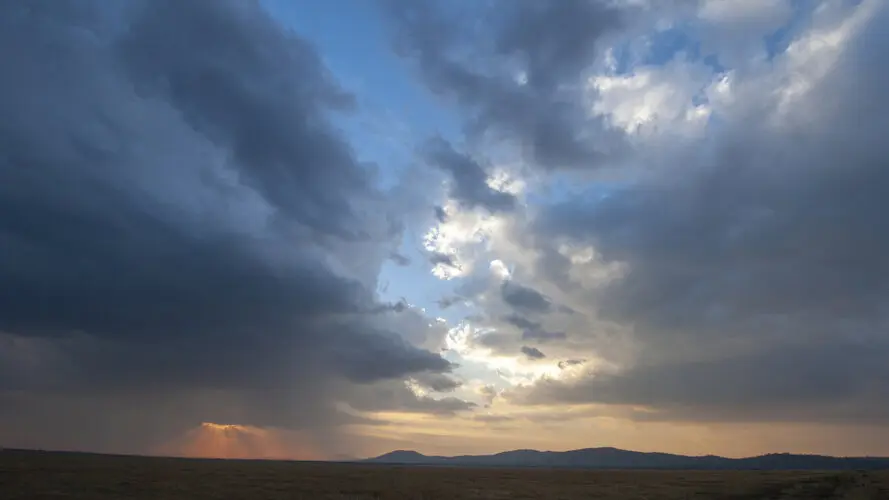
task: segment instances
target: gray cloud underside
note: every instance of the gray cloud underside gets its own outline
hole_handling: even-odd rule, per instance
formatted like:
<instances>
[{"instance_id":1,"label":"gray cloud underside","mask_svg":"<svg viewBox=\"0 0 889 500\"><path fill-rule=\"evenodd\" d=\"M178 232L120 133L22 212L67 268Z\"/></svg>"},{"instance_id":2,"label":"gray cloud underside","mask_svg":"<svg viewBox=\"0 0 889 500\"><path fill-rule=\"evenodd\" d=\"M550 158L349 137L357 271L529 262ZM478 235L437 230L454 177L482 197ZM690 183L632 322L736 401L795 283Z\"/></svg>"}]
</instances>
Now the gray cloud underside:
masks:
<instances>
[{"instance_id":1,"label":"gray cloud underside","mask_svg":"<svg viewBox=\"0 0 889 500\"><path fill-rule=\"evenodd\" d=\"M505 322L516 327L522 331L522 340L534 340L544 342L554 340L563 340L567 338L566 332L556 331L546 331L539 322L532 321L522 316L515 314L510 314L500 318Z\"/></svg>"},{"instance_id":2,"label":"gray cloud underside","mask_svg":"<svg viewBox=\"0 0 889 500\"><path fill-rule=\"evenodd\" d=\"M504 139L518 146L529 161L545 169L596 167L622 149L622 137L584 112L580 88L583 72L595 54L596 42L605 34L620 27L626 13L596 1L566 0L556 2L516 1L472 2L451 2L443 5L427 1L389 0L382 3L387 5L395 28L397 51L415 63L421 77L433 92L455 101L466 111L467 131L471 139ZM521 72L526 78L524 85L516 78ZM472 59L456 55L470 53Z\"/></svg>"},{"instance_id":3,"label":"gray cloud underside","mask_svg":"<svg viewBox=\"0 0 889 500\"><path fill-rule=\"evenodd\" d=\"M425 149L426 156L429 162L441 169L449 173L452 179L452 185L449 193L452 198L467 207L483 207L493 212L506 211L513 209L516 203L515 197L508 193L498 191L487 185L488 172L478 162L471 158L454 150L451 144L440 138L436 138L429 141ZM438 219L443 221L446 215L436 213Z\"/></svg>"},{"instance_id":4,"label":"gray cloud underside","mask_svg":"<svg viewBox=\"0 0 889 500\"><path fill-rule=\"evenodd\" d=\"M535 403L592 402L651 407L634 417L663 419L887 421L884 402L889 390L883 360L889 353L886 304L889 297L889 242L885 236L889 179L885 165L889 103L884 92L889 71L886 42L878 30L887 17L884 10L846 50L828 76L808 92L776 129L768 120L779 109L778 94L765 94L732 123L722 124L707 142L672 151L662 164L601 197L601 189L544 209L524 239L533 240L539 257L536 272L580 303L587 302L603 320L630 327L638 353L619 373L609 373L585 362L590 375L579 381L544 381L514 395L515 400ZM466 3L449 10L430 7L428 3L393 2L399 51L413 62L431 89L464 107L470 139L506 138L521 146L527 160L545 168L595 166L615 157L600 147L604 142L622 150L622 139L599 124L573 114L561 105L584 109L568 90L592 59L596 39L626 21L626 15L609 16L597 2L488 3L490 16L472 24L461 17L480 19ZM571 278L572 264L556 246L563 242L594 246L604 261L625 264L627 275L593 292ZM549 311L532 293L510 294L503 288L502 301L526 313ZM502 353L519 342L515 335L498 331L475 340ZM517 315L502 320L528 333L537 322ZM567 18L592 28L577 36ZM524 71L528 81L522 86L514 77ZM459 55L470 45L472 58ZM524 287L535 292L533 280Z\"/></svg>"},{"instance_id":5,"label":"gray cloud underside","mask_svg":"<svg viewBox=\"0 0 889 500\"><path fill-rule=\"evenodd\" d=\"M518 310L533 314L537 314L549 312L551 308L551 303L549 299L536 290L527 286L519 284L510 280L504 282L500 287L501 296L505 303Z\"/></svg>"},{"instance_id":6,"label":"gray cloud underside","mask_svg":"<svg viewBox=\"0 0 889 500\"><path fill-rule=\"evenodd\" d=\"M434 266L439 265L443 265L451 268L458 269L460 268L456 261L456 256L440 252L436 252L432 251L434 252L429 252L429 262Z\"/></svg>"},{"instance_id":7,"label":"gray cloud underside","mask_svg":"<svg viewBox=\"0 0 889 500\"><path fill-rule=\"evenodd\" d=\"M520 350L527 358L537 360L545 358L547 356L537 348L528 346L522 346Z\"/></svg>"},{"instance_id":8,"label":"gray cloud underside","mask_svg":"<svg viewBox=\"0 0 889 500\"><path fill-rule=\"evenodd\" d=\"M451 392L462 386L462 382L443 374L435 373L419 373L412 377L416 382L426 389L436 392Z\"/></svg>"},{"instance_id":9,"label":"gray cloud underside","mask_svg":"<svg viewBox=\"0 0 889 500\"><path fill-rule=\"evenodd\" d=\"M885 403L889 388L885 359L889 358L889 233L885 215L889 210L889 149L884 132L889 126L889 102L883 89L889 84L889 45L881 34L888 16L885 7L851 42L830 74L814 86L777 129L766 121L778 107L767 98L740 123L721 129L712 157L702 150L689 153L677 164L595 202L592 196L549 207L537 222L540 245L559 261L548 241L566 241L594 245L605 261L626 263L629 274L600 290L599 312L607 319L633 325L640 352L633 365L618 373L595 371L581 382L544 382L523 396L533 402L596 402L650 406L662 410L639 418L683 419L889 421ZM579 289L562 271L549 274L567 290ZM548 268L556 272L568 262Z\"/></svg>"},{"instance_id":10,"label":"gray cloud underside","mask_svg":"<svg viewBox=\"0 0 889 500\"><path fill-rule=\"evenodd\" d=\"M206 420L275 426L335 426L338 418L331 408L346 385L402 378L408 374L449 372L449 362L403 339L423 335L424 321L401 321L406 312L379 306L373 292L381 263L392 255L400 230L383 193L330 123L330 115L353 108L353 99L333 82L311 45L276 25L254 2L198 0L158 2L4 2L0 8L0 56L7 63L0 79L0 320L0 424L0 436L40 446L63 434L69 447L141 452L153 439Z\"/></svg>"},{"instance_id":11,"label":"gray cloud underside","mask_svg":"<svg viewBox=\"0 0 889 500\"><path fill-rule=\"evenodd\" d=\"M394 409L409 413L426 413L446 417L471 410L476 407L476 404L451 396L436 398L428 396L416 396L402 385L393 383L373 386L369 388L362 388L361 392L356 392L351 398L350 405L356 409L368 411L382 411Z\"/></svg>"}]
</instances>

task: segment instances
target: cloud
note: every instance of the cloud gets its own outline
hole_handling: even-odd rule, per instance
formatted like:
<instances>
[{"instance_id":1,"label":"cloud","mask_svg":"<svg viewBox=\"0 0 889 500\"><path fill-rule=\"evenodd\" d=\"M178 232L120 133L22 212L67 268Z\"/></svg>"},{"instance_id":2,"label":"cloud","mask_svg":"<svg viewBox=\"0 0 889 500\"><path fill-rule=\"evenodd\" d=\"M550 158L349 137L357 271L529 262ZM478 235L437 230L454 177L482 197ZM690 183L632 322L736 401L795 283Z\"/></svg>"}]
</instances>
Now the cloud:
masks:
<instances>
[{"instance_id":1,"label":"cloud","mask_svg":"<svg viewBox=\"0 0 889 500\"><path fill-rule=\"evenodd\" d=\"M540 328L540 323L532 321L520 315L514 314L510 314L503 317L502 320L523 330L536 330Z\"/></svg>"},{"instance_id":2,"label":"cloud","mask_svg":"<svg viewBox=\"0 0 889 500\"><path fill-rule=\"evenodd\" d=\"M442 417L450 417L459 413L468 412L476 408L477 404L452 396L448 396L437 398L425 393L429 380L421 381L413 379L406 384L393 381L362 388L354 389L348 405L353 409L365 412L393 412L430 414Z\"/></svg>"},{"instance_id":3,"label":"cloud","mask_svg":"<svg viewBox=\"0 0 889 500\"><path fill-rule=\"evenodd\" d=\"M511 332L491 329L487 329L480 332L476 332L471 338L471 347L481 347L489 350L496 354L506 356L510 355L514 353L520 340L520 337Z\"/></svg>"},{"instance_id":4,"label":"cloud","mask_svg":"<svg viewBox=\"0 0 889 500\"><path fill-rule=\"evenodd\" d=\"M491 385L484 385L480 387L476 391L480 397L481 396L486 408L490 407L501 392L495 386Z\"/></svg>"},{"instance_id":5,"label":"cloud","mask_svg":"<svg viewBox=\"0 0 889 500\"><path fill-rule=\"evenodd\" d=\"M464 303L466 299L456 296L448 296L440 298L436 301L437 305L442 309L447 309L455 305Z\"/></svg>"},{"instance_id":6,"label":"cloud","mask_svg":"<svg viewBox=\"0 0 889 500\"><path fill-rule=\"evenodd\" d=\"M454 150L452 146L443 139L438 138L430 141L427 146L426 155L431 163L450 174L453 181L449 194L451 198L470 208L482 207L494 212L511 210L515 205L516 201L514 195L493 189L487 183L488 175L481 165L471 158ZM445 221L445 217L439 216L439 221Z\"/></svg>"},{"instance_id":7,"label":"cloud","mask_svg":"<svg viewBox=\"0 0 889 500\"><path fill-rule=\"evenodd\" d=\"M569 360L559 361L558 366L561 370L569 367L583 364L586 361L582 359L567 359Z\"/></svg>"},{"instance_id":8,"label":"cloud","mask_svg":"<svg viewBox=\"0 0 889 500\"><path fill-rule=\"evenodd\" d=\"M532 288L509 281L505 281L501 287L501 295L504 301L514 308L532 313L547 313L551 308L551 303L545 296Z\"/></svg>"},{"instance_id":9,"label":"cloud","mask_svg":"<svg viewBox=\"0 0 889 500\"><path fill-rule=\"evenodd\" d=\"M423 238L423 245L433 265L433 274L441 279L450 279L472 275L476 267L477 257L485 252L485 246L491 235L502 230L504 225L508 223L509 215L515 211L492 213L482 208L470 209L453 200L448 200L445 208L448 215L446 222L440 222L425 231ZM490 261L483 262L487 268Z\"/></svg>"},{"instance_id":10,"label":"cloud","mask_svg":"<svg viewBox=\"0 0 889 500\"><path fill-rule=\"evenodd\" d=\"M837 342L829 345L803 346L732 355L710 360L685 360L676 363L636 366L624 373L612 374L605 373L571 382L545 381L532 393L535 403L602 403L651 409L631 415L638 420L665 420L742 422L759 421L800 421L825 423L886 424L889 414L882 403L887 387L883 381L889 372L881 361L885 354L885 346L851 346Z\"/></svg>"},{"instance_id":11,"label":"cloud","mask_svg":"<svg viewBox=\"0 0 889 500\"><path fill-rule=\"evenodd\" d=\"M727 2L613 2L593 1L387 2L398 51L417 76L456 114L464 136L418 140L421 158L390 188L392 171L365 164L340 130L350 130L359 101L338 85L312 44L276 24L254 1L76 1L0 5L0 55L11 69L0 76L0 376L0 440L4 445L128 452L186 448L211 436L201 422L237 425L245 434L232 441L250 456L264 453L256 436L288 436L286 448L322 456L356 449L349 429L366 428L371 440L394 420L452 424L504 421L558 423L595 417L653 423L651 429L677 429L676 422L791 422L793 426L887 426L889 245L883 221L889 192L884 131L889 129L889 47L879 28L889 20L884 2ZM392 303L380 270L411 263L399 250L410 235L420 236L434 276L451 282L416 283L421 294L467 319L455 326L432 318L406 298ZM498 415L475 414L497 401Z\"/></svg>"},{"instance_id":12,"label":"cloud","mask_svg":"<svg viewBox=\"0 0 889 500\"><path fill-rule=\"evenodd\" d=\"M534 347L526 346L522 346L521 351L528 359L537 360L542 359L546 357L546 355L538 349Z\"/></svg>"},{"instance_id":13,"label":"cloud","mask_svg":"<svg viewBox=\"0 0 889 500\"><path fill-rule=\"evenodd\" d=\"M536 340L542 342L553 340L563 340L567 338L566 332L553 332L544 330L541 324L516 314L510 314L503 317L502 320L517 327L522 330L522 340Z\"/></svg>"},{"instance_id":14,"label":"cloud","mask_svg":"<svg viewBox=\"0 0 889 500\"><path fill-rule=\"evenodd\" d=\"M712 70L701 62L692 62L682 59L675 59L663 65L635 67L630 74L610 75L599 75L591 78L590 83L595 91L593 110L603 115L611 125L625 129L628 134L642 135L644 140L652 140L651 135L663 134L673 141L689 136L701 136L705 131L712 110L704 103L694 103L695 99L712 81Z\"/></svg>"},{"instance_id":15,"label":"cloud","mask_svg":"<svg viewBox=\"0 0 889 500\"><path fill-rule=\"evenodd\" d=\"M411 378L420 386L434 392L452 392L463 385L461 381L438 373L418 373Z\"/></svg>"},{"instance_id":16,"label":"cloud","mask_svg":"<svg viewBox=\"0 0 889 500\"><path fill-rule=\"evenodd\" d=\"M470 134L473 138L504 139L518 147L529 162L548 170L598 166L620 148L621 134L607 131L601 122L583 111L583 98L577 87L585 69L594 62L598 39L622 25L625 12L599 1L571 0L548 3L520 1L477 3L465 11L458 8L444 9L435 2L387 1L395 30L397 52L415 63L420 75L432 91L454 101L466 111ZM479 29L477 19L492 20ZM472 58L456 56L471 49Z\"/></svg>"},{"instance_id":17,"label":"cloud","mask_svg":"<svg viewBox=\"0 0 889 500\"><path fill-rule=\"evenodd\" d=\"M405 339L424 337L428 327L397 311L382 313L373 292L380 267L396 247L400 234L393 206L329 121L331 115L354 107L353 98L335 84L310 44L278 26L253 2L222 1L78 2L1 6L0 54L16 69L0 76L0 240L0 360L0 423L2 439L37 447L49 443L108 451L144 451L152 441L206 421L261 426L334 428L347 419L332 409L350 384L362 386L415 374L450 372L451 363Z\"/></svg>"},{"instance_id":18,"label":"cloud","mask_svg":"<svg viewBox=\"0 0 889 500\"><path fill-rule=\"evenodd\" d=\"M717 104L720 121L709 138L665 157L664 162L598 198L585 194L545 208L536 222L538 244L554 254L559 243L593 247L605 263L618 263L627 270L621 277L586 288L570 272L549 275L565 284L562 288L595 301L595 314L603 320L633 327L627 335L633 346L617 368L588 363L585 377L541 381L530 393L541 401L606 403L649 407L646 418L742 420L835 420L843 422L889 422L879 403L889 392L884 365L876 361L889 354L885 336L889 241L879 229L889 190L884 158L889 152L880 132L889 124L889 102L881 90L889 81L886 39L878 34L888 12L879 2L864 2L816 21L764 70L734 76L726 91L732 95L732 105Z\"/></svg>"},{"instance_id":19,"label":"cloud","mask_svg":"<svg viewBox=\"0 0 889 500\"><path fill-rule=\"evenodd\" d=\"M730 67L743 67L751 62L766 56L766 44L760 41L787 25L797 9L816 8L815 4L807 5L803 3L794 6L791 0L754 0L739 3L722 0L707 0L699 5L698 16L703 23L698 27L702 41L702 49L707 52L714 52L722 63Z\"/></svg>"},{"instance_id":20,"label":"cloud","mask_svg":"<svg viewBox=\"0 0 889 500\"><path fill-rule=\"evenodd\" d=\"M438 222L443 223L447 222L448 215L444 207L440 206L435 206L434 211L435 217Z\"/></svg>"},{"instance_id":21,"label":"cloud","mask_svg":"<svg viewBox=\"0 0 889 500\"><path fill-rule=\"evenodd\" d=\"M501 424L514 421L516 418L508 415L486 414L478 414L473 416L473 420L487 424Z\"/></svg>"},{"instance_id":22,"label":"cloud","mask_svg":"<svg viewBox=\"0 0 889 500\"><path fill-rule=\"evenodd\" d=\"M458 264L456 255L433 251L429 253L429 262L435 267L439 267L448 268L459 271L462 267Z\"/></svg>"},{"instance_id":23,"label":"cloud","mask_svg":"<svg viewBox=\"0 0 889 500\"><path fill-rule=\"evenodd\" d=\"M522 340L535 340L541 342L546 342L556 340L563 340L567 338L567 333L558 331L554 332L542 330L525 330L522 334Z\"/></svg>"}]
</instances>

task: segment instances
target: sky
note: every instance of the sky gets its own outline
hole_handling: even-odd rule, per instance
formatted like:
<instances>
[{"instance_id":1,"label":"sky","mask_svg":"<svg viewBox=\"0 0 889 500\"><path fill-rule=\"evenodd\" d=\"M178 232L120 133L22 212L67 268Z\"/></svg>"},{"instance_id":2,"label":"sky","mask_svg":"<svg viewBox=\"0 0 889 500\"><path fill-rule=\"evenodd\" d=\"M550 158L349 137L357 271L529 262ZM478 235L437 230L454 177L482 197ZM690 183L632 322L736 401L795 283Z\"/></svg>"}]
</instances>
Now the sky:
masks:
<instances>
[{"instance_id":1,"label":"sky","mask_svg":"<svg viewBox=\"0 0 889 500\"><path fill-rule=\"evenodd\" d=\"M429 454L489 453L522 448L557 450L607 446L636 450L737 457L777 452L889 456L889 146L889 5L883 0L257 0L38 0L0 2L0 334L0 446L186 456L315 459L363 458L402 448Z\"/></svg>"}]
</instances>

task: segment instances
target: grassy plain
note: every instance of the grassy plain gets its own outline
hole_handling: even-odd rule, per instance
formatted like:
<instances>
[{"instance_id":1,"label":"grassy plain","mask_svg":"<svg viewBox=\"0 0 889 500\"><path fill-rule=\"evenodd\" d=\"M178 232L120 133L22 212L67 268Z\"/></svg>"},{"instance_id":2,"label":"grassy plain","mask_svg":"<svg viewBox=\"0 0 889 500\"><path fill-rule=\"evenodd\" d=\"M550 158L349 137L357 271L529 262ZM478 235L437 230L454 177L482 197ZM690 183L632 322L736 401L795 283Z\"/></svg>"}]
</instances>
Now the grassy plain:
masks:
<instances>
[{"instance_id":1,"label":"grassy plain","mask_svg":"<svg viewBox=\"0 0 889 500\"><path fill-rule=\"evenodd\" d=\"M530 499L598 499L602 500L661 499L713 499L717 500L774 499L800 499L889 500L889 472L641 471L451 468L309 463L275 461L208 460L120 456L0 450L0 500L82 499L186 500L223 499L389 500Z\"/></svg>"}]
</instances>

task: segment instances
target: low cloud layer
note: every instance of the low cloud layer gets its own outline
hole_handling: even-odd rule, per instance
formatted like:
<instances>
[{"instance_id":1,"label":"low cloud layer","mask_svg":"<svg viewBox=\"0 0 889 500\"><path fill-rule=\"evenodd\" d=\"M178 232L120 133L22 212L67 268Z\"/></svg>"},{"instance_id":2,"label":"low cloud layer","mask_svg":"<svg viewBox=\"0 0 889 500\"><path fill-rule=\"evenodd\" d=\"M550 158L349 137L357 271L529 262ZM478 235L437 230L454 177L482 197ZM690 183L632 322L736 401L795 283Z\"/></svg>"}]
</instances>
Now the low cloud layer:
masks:
<instances>
[{"instance_id":1,"label":"low cloud layer","mask_svg":"<svg viewBox=\"0 0 889 500\"><path fill-rule=\"evenodd\" d=\"M468 130L474 142L486 139L505 140L520 149L527 160L545 169L594 168L620 149L620 136L602 128L602 122L583 113L579 88L584 71L596 54L598 40L607 33L622 26L625 12L608 6L603 2L572 0L548 3L529 1L443 4L430 1L389 0L385 3L389 9L396 34L396 51L415 62L421 77L433 91L455 102L465 110ZM455 54L472 54L471 58Z\"/></svg>"},{"instance_id":2,"label":"low cloud layer","mask_svg":"<svg viewBox=\"0 0 889 500\"><path fill-rule=\"evenodd\" d=\"M426 146L426 156L430 162L450 174L452 181L452 186L449 193L452 198L467 207L481 207L494 212L511 210L515 205L516 201L514 196L508 193L495 190L487 184L488 172L475 160L454 150L452 146L443 139L437 138L430 141ZM438 218L445 219L444 215Z\"/></svg>"},{"instance_id":3,"label":"low cloud layer","mask_svg":"<svg viewBox=\"0 0 889 500\"><path fill-rule=\"evenodd\" d=\"M586 49L625 27L626 45L613 44L606 55L606 74L589 79L587 101L607 124L624 132L630 147L620 159L622 171L587 179L562 171L561 180L577 185L500 216L497 232L487 233L484 257L509 265L511 277L491 281L479 267L465 284L466 300L478 302L483 326L465 338L495 356L519 348L526 357L543 358L522 341L549 341L545 350L563 372L545 375L506 391L511 403L540 405L599 404L641 409L627 414L637 420L688 421L795 421L885 424L886 370L878 360L889 354L886 335L889 264L883 219L889 193L884 139L889 106L882 90L889 82L889 51L880 31L888 13L880 2L742 11L686 4L644 10L662 25L687 23L693 35L705 38L700 53L654 54L634 47L636 32L646 21L621 24L631 10L612 13L596 2L561 3L557 6L491 3L496 12L479 30L492 45L478 44L492 76L455 56L459 42L450 23L423 24L424 9L404 9L402 17L415 60L432 89L465 105L468 138L480 129L516 132L519 144L547 144L525 160L538 167L548 159L583 158L591 166L603 158L592 151L609 126L581 141L560 126L580 131L581 125L559 116L559 146L508 125L530 123L516 116L499 123L496 105L519 95L547 100L599 60ZM556 16L569 13L579 20L595 11L596 23L566 49ZM528 80L510 84L498 70L516 63L516 53ZM653 43L661 32L637 42ZM538 110L528 103L515 109ZM633 49L644 55L633 61Z\"/></svg>"},{"instance_id":4,"label":"low cloud layer","mask_svg":"<svg viewBox=\"0 0 889 500\"><path fill-rule=\"evenodd\" d=\"M198 0L193 2L64 2L6 3L0 6L0 52L9 69L0 80L1 143L0 174L0 281L0 426L3 443L137 452L205 421L262 426L331 428L350 419L333 409L348 385L400 379L410 374L450 372L450 362L405 340L424 335L425 321L408 321L417 312L382 309L374 292L380 265L394 250L400 230L384 194L330 122L330 115L354 107L352 96L337 87L312 46L280 27L252 2Z\"/></svg>"},{"instance_id":5,"label":"low cloud layer","mask_svg":"<svg viewBox=\"0 0 889 500\"><path fill-rule=\"evenodd\" d=\"M558 241L595 248L604 263L621 263L627 274L600 286L595 293L597 314L603 319L633 326L634 359L618 370L593 367L580 379L542 381L529 392L529 401L602 403L650 407L653 411L636 417L672 420L797 420L889 423L882 403L889 392L884 359L889 352L886 303L889 298L889 262L883 221L889 188L885 159L889 151L880 136L888 124L889 103L881 89L889 83L889 50L880 29L887 18L884 8L865 2L858 26L847 23L844 44L836 53L816 53L830 69L821 76L801 76L805 85L796 95L777 92L744 102L755 109L726 108L730 118L708 144L695 143L652 173L598 200L586 195L547 207L536 221L542 244ZM809 42L805 38L773 64L792 65ZM764 77L739 82L738 94L773 84ZM566 290L579 285L578 280L551 275ZM823 29L842 29L837 21Z\"/></svg>"},{"instance_id":6,"label":"low cloud layer","mask_svg":"<svg viewBox=\"0 0 889 500\"><path fill-rule=\"evenodd\" d=\"M272 2L229 0L72 0L0 3L0 108L0 430L0 445L113 451L192 454L226 432L250 455L317 457L362 453L367 443L436 453L504 447L609 446L659 435L677 451L692 436L702 452L711 442L731 448L729 428L760 437L733 449L773 446L768 437L829 428L835 442L864 443L861 428L889 436L889 308L889 243L887 238L889 130L889 44L883 34L889 15L885 2L628 2L591 0L454 2L389 0L368 5L367 29L323 38ZM325 34L332 19L344 27L354 12L325 11L320 2L312 20ZM361 56L345 55L330 40L354 35ZM359 59L381 50L372 75ZM287 443L286 449L259 450L269 442ZM588 434L558 437L577 427Z\"/></svg>"}]
</instances>

